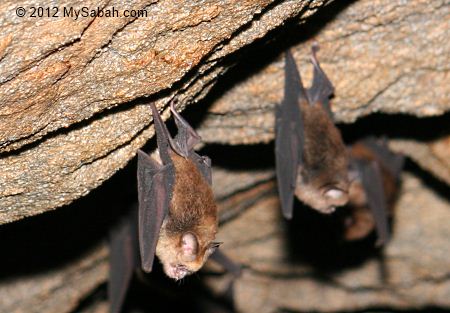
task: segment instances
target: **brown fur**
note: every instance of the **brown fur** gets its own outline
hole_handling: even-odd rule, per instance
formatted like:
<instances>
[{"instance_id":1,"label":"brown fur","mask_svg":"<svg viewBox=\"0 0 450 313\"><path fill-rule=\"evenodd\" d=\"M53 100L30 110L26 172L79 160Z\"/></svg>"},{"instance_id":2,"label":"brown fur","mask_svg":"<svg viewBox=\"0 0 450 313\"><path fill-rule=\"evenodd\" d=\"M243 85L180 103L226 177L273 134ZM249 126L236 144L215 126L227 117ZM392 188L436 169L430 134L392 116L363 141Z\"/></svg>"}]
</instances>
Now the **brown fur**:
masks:
<instances>
[{"instance_id":1,"label":"brown fur","mask_svg":"<svg viewBox=\"0 0 450 313\"><path fill-rule=\"evenodd\" d=\"M348 207L350 211L350 216L346 218L344 237L347 240L356 240L364 238L375 229L375 220L370 210L367 205L367 201L363 186L359 180L355 180L350 187ZM398 192L398 188L397 179L389 170L372 150L362 143L358 142L351 147L351 157L357 159L363 159L369 161L375 161L380 166L384 190L388 207L388 214L392 216L393 208Z\"/></svg>"},{"instance_id":2,"label":"brown fur","mask_svg":"<svg viewBox=\"0 0 450 313\"><path fill-rule=\"evenodd\" d=\"M196 166L191 160L184 158L175 153L171 152L171 157L173 161L175 169L175 184L173 188L173 194L169 209L169 213L162 226L159 239L157 246L156 253L164 267L166 274L171 265L181 264L185 266L190 273L197 271L202 267L211 252L210 245L214 239L218 228L217 208L212 191L210 186ZM188 260L183 256L183 252L181 246L182 236L187 233L194 234L198 242L198 248L196 257L192 260Z\"/></svg>"},{"instance_id":3,"label":"brown fur","mask_svg":"<svg viewBox=\"0 0 450 313\"><path fill-rule=\"evenodd\" d=\"M313 208L325 213L331 213L335 206L340 206L345 204L348 200L347 194L349 186L348 171L348 157L346 149L339 131L334 124L321 104L317 103L312 106L307 103L301 103L302 117L304 124L304 137L305 137L303 158L304 164L299 170L295 194L301 200ZM324 192L331 187L335 187L344 192L343 196L338 199L330 199L324 196Z\"/></svg>"}]
</instances>

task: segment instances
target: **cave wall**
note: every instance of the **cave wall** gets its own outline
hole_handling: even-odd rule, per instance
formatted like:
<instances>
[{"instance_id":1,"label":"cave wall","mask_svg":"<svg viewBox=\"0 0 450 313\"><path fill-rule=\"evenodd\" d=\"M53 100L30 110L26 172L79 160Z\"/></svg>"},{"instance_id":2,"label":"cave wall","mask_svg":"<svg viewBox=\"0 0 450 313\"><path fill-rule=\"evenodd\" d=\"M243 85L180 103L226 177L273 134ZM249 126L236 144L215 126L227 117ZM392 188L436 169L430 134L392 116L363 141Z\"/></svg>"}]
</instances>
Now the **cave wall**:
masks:
<instances>
[{"instance_id":1,"label":"cave wall","mask_svg":"<svg viewBox=\"0 0 450 313\"><path fill-rule=\"evenodd\" d=\"M162 109L173 95L179 99L179 107L195 124L205 143L202 151L214 161L214 189L224 222L219 234L224 251L246 267L234 288L235 303L239 312L308 311L350 311L381 307L407 310L433 306L450 308L448 219L450 171L450 94L448 80L450 45L448 41L450 5L444 1L414 1L361 0L357 1L138 1L95 1L71 2L69 6L146 9L149 18L19 18L14 13L16 6L31 7L32 1L5 1L0 6L0 224L19 221L1 228L3 247L9 247L8 257L1 264L11 272L0 279L0 312L73 312L83 300L105 282L108 270L105 237L110 221L102 221L117 206L110 192L133 184L133 170L133 159L137 149L144 146L154 134L148 102L153 101ZM346 139L373 134L388 136L391 148L409 158L394 216L394 238L381 252L369 244L357 248L345 246L326 237L322 249L313 246L331 220L303 212L295 225L281 220L273 172L274 109L283 95L283 50L292 49L305 81L312 77L308 57L311 44L316 41L321 47L318 57L336 89L331 109ZM25 271L23 263L33 263L34 256L21 253L37 240L50 243L34 253L48 253L50 260L63 248L60 242L28 234L28 222L37 234L44 230L63 240L67 236L52 230L71 225L68 229L98 229L92 237L86 236L70 243L81 248L58 262L43 260L40 266ZM220 294L230 276L205 278L208 287ZM106 312L107 303L100 301L87 306L86 312ZM69 217L47 217L60 211L70 211ZM31 217L62 206L66 206L43 217ZM357 263L347 260L357 249ZM308 229L305 220L316 226ZM163 119L170 117L165 109Z\"/></svg>"}]
</instances>

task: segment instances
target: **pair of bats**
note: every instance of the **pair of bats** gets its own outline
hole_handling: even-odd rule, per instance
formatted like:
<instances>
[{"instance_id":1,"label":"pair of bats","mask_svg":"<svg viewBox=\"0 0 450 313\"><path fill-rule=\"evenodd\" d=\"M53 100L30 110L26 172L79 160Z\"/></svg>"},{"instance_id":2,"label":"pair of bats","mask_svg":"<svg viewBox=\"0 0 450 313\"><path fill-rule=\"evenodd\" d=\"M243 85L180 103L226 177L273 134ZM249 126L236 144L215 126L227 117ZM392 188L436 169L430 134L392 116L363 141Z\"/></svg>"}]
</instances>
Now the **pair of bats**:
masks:
<instances>
[{"instance_id":1,"label":"pair of bats","mask_svg":"<svg viewBox=\"0 0 450 313\"><path fill-rule=\"evenodd\" d=\"M287 50L285 61L285 80L284 97L276 112L276 131L275 148L277 181L283 215L288 219L292 218L293 212L294 196L312 208L322 213L333 213L337 207L348 205L353 215L346 222L345 238L349 240L362 238L375 228L377 229L379 245L386 242L389 236L387 205L396 192L395 184L402 164L402 157L390 153L386 146L378 143L373 139L359 142L350 148L350 153L344 143L341 135L333 122L329 101L334 91L334 87L322 69L316 57L318 46L313 45L311 60L314 68L312 85L308 90L304 87L294 59L291 53Z\"/></svg>"},{"instance_id":2,"label":"pair of bats","mask_svg":"<svg viewBox=\"0 0 450 313\"><path fill-rule=\"evenodd\" d=\"M309 206L323 213L332 213L336 207L350 204L351 216L347 220L345 237L350 240L361 238L376 227L380 243L386 242L389 235L387 220L387 205L394 198L396 187L392 182L396 180L401 166L400 157L389 153L386 147L371 140L358 143L352 146L349 154L340 134L333 122L329 102L334 88L316 58L317 47L313 46L311 59L314 67L312 87L305 90L293 57L288 50L286 57L284 98L276 113L276 168L282 211L286 218L292 218L294 195ZM219 245L214 239L218 228L217 208L211 188L211 164L208 158L197 154L193 148L201 139L192 128L176 111L172 101L170 107L178 129L176 137L172 138L154 105L150 103L157 137L158 150L153 157L138 150L138 184L139 206L130 212L130 216L113 231L111 250L111 271L109 294L111 301L111 313L120 312L134 270L138 267L140 255L142 269L148 273L152 270L155 253L160 260L166 275L176 280L198 271L212 254L227 269L237 275L241 269L222 254L214 252Z\"/></svg>"},{"instance_id":3,"label":"pair of bats","mask_svg":"<svg viewBox=\"0 0 450 313\"><path fill-rule=\"evenodd\" d=\"M199 270L214 252L214 259L229 271L236 275L240 269L223 254L216 250L221 243L214 241L218 228L218 219L217 208L211 187L211 163L208 157L198 155L192 148L201 140L193 128L175 111L174 101L170 101L170 108L178 130L176 137L172 138L154 104L150 104L157 138L157 151L151 156L138 149L138 207L133 208L112 232L111 239L109 296L112 313L120 313L133 272L139 267L139 257L142 270L149 273L152 269L155 253L159 259L167 276L175 280L179 280Z\"/></svg>"}]
</instances>

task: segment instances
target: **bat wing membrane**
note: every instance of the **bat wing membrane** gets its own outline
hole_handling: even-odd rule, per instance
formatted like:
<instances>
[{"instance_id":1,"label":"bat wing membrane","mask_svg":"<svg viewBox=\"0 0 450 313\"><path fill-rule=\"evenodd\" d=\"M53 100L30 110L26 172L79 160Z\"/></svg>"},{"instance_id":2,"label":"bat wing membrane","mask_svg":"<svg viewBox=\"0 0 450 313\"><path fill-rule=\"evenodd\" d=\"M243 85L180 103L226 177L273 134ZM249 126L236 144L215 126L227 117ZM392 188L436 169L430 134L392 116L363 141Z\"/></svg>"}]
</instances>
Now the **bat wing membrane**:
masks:
<instances>
[{"instance_id":1,"label":"bat wing membrane","mask_svg":"<svg viewBox=\"0 0 450 313\"><path fill-rule=\"evenodd\" d=\"M387 143L386 138L381 138L369 137L364 140L364 144L368 146L377 156L380 161L381 161L383 166L390 171L392 175L396 178L400 175L404 165L404 158L402 155L392 152L389 148Z\"/></svg>"},{"instance_id":2,"label":"bat wing membrane","mask_svg":"<svg viewBox=\"0 0 450 313\"><path fill-rule=\"evenodd\" d=\"M211 162L210 158L206 156L201 156L196 153L192 151L189 155L189 157L194 163L197 167L209 185L212 185L212 179Z\"/></svg>"},{"instance_id":3,"label":"bat wing membrane","mask_svg":"<svg viewBox=\"0 0 450 313\"><path fill-rule=\"evenodd\" d=\"M311 60L313 64L314 68L313 77L313 82L311 87L308 91L308 97L311 104L321 103L324 108L328 113L331 118L332 114L329 103L329 99L334 92L334 88L331 82L325 73L322 69L316 57L316 52L318 49L318 45L313 45L312 49L312 53Z\"/></svg>"},{"instance_id":4,"label":"bat wing membrane","mask_svg":"<svg viewBox=\"0 0 450 313\"><path fill-rule=\"evenodd\" d=\"M152 267L160 230L161 226L169 208L171 192L171 184L169 180L174 178L174 169L172 164L161 165L146 154L146 153L138 149L138 183L139 217L139 242L142 267L145 272L150 272Z\"/></svg>"},{"instance_id":5,"label":"bat wing membrane","mask_svg":"<svg viewBox=\"0 0 450 313\"><path fill-rule=\"evenodd\" d=\"M176 146L177 147L173 147L176 152L185 158L189 157L189 155L193 150L194 146L200 142L201 138L193 128L189 124L176 110L174 106L174 100L170 104L170 108L174 117L174 119L178 129L178 132L175 138Z\"/></svg>"},{"instance_id":6,"label":"bat wing membrane","mask_svg":"<svg viewBox=\"0 0 450 313\"><path fill-rule=\"evenodd\" d=\"M139 262L136 224L137 216L137 208L133 207L128 214L121 219L116 227L113 228L110 234L110 273L108 288L108 297L111 302L110 313L119 313L122 307L133 273Z\"/></svg>"},{"instance_id":7,"label":"bat wing membrane","mask_svg":"<svg viewBox=\"0 0 450 313\"><path fill-rule=\"evenodd\" d=\"M383 186L382 175L379 166L374 160L369 163L365 163L360 166L361 178L364 189L366 194L368 206L374 216L376 228L378 236L377 245L382 245L389 240L389 233L387 209L387 202Z\"/></svg>"},{"instance_id":8,"label":"bat wing membrane","mask_svg":"<svg viewBox=\"0 0 450 313\"><path fill-rule=\"evenodd\" d=\"M173 100L170 105L170 108L173 114L178 130L175 140L177 147L176 152L184 157L189 158L197 167L204 177L207 182L211 185L212 181L211 164L211 160L207 157L198 155L194 150L195 145L201 141L201 138L198 134L189 124L175 109Z\"/></svg>"},{"instance_id":9,"label":"bat wing membrane","mask_svg":"<svg viewBox=\"0 0 450 313\"><path fill-rule=\"evenodd\" d=\"M306 94L294 59L291 53L287 50L285 61L285 81L284 98L281 104L276 111L276 133L275 146L276 168L278 187L283 215L288 219L292 218L293 210L294 193L295 189L298 168L302 161L304 138L302 117L299 103L302 101L307 101Z\"/></svg>"}]
</instances>

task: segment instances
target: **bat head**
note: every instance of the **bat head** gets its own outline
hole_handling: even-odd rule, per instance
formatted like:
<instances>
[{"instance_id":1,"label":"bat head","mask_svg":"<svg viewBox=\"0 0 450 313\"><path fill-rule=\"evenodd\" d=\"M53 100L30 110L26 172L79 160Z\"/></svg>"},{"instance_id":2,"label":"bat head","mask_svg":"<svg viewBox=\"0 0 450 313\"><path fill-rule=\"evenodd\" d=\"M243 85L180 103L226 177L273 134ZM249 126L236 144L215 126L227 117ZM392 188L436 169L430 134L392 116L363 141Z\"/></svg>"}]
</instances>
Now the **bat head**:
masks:
<instances>
[{"instance_id":1,"label":"bat head","mask_svg":"<svg viewBox=\"0 0 450 313\"><path fill-rule=\"evenodd\" d=\"M157 248L157 254L160 261L162 263L165 274L172 279L179 280L198 271L204 264L212 253L219 247L220 243L214 242L212 240L203 241L204 236L199 235L190 231L182 234L181 235L176 233L167 235L160 236Z\"/></svg>"},{"instance_id":2,"label":"bat head","mask_svg":"<svg viewBox=\"0 0 450 313\"><path fill-rule=\"evenodd\" d=\"M349 192L350 182L346 171L342 171L343 175L337 175L338 172L332 171L332 176L330 177L330 171L326 172L323 172L322 175L315 175L306 180L307 175L297 175L297 184L295 190L295 194L297 198L314 209L325 214L333 213L337 207L347 204L349 197Z\"/></svg>"},{"instance_id":3,"label":"bat head","mask_svg":"<svg viewBox=\"0 0 450 313\"><path fill-rule=\"evenodd\" d=\"M302 182L297 182L297 186L295 192L296 196L308 205L322 213L327 213L325 214L333 213L337 207L345 205L348 201L349 197L348 192L348 181L346 180L334 184L320 185L322 180L318 179L310 183L304 183L301 176L299 174L298 179Z\"/></svg>"}]
</instances>

